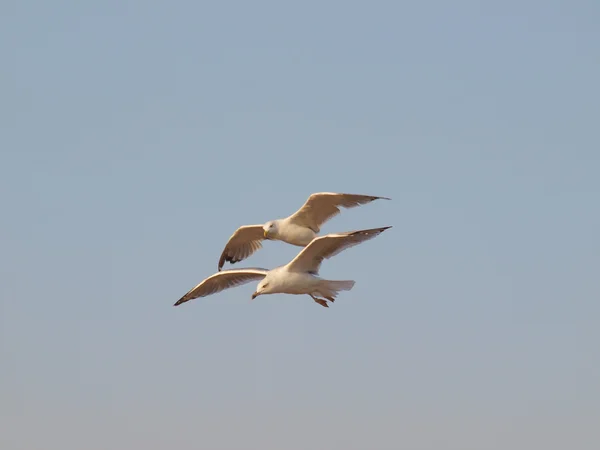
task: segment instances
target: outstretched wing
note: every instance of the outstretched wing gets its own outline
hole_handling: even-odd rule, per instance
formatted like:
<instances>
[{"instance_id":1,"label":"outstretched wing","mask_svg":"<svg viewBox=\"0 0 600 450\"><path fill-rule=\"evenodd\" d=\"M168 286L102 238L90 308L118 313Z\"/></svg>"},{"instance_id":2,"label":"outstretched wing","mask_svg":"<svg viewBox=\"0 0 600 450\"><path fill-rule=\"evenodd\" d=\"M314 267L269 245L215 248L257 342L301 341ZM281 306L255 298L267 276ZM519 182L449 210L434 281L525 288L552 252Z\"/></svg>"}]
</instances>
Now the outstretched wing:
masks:
<instances>
[{"instance_id":1,"label":"outstretched wing","mask_svg":"<svg viewBox=\"0 0 600 450\"><path fill-rule=\"evenodd\" d=\"M316 233L318 233L323 223L340 213L340 207L351 208L369 203L375 200L380 199L390 200L390 198L374 196L339 193L329 193L324 192L320 193L312 193L302 207L288 218L290 222L310 228Z\"/></svg>"},{"instance_id":2,"label":"outstretched wing","mask_svg":"<svg viewBox=\"0 0 600 450\"><path fill-rule=\"evenodd\" d=\"M328 259L338 254L344 250L377 236L392 226L387 227L330 234L324 236L315 238L303 249L299 253L287 266L288 270L298 272L309 272L314 274L318 273L321 264L324 259Z\"/></svg>"},{"instance_id":3,"label":"outstretched wing","mask_svg":"<svg viewBox=\"0 0 600 450\"><path fill-rule=\"evenodd\" d=\"M200 283L188 292L173 305L176 306L193 299L206 296L217 293L223 290L244 284L254 280L258 280L264 278L269 270L258 268L247 268L245 269L235 269L220 271L207 278Z\"/></svg>"},{"instance_id":4,"label":"outstretched wing","mask_svg":"<svg viewBox=\"0 0 600 450\"><path fill-rule=\"evenodd\" d=\"M234 264L245 259L262 247L262 241L264 238L263 225L249 225L247 226L243 226L237 229L230 238L223 251L219 260L218 269L220 271L226 261L232 264Z\"/></svg>"}]
</instances>

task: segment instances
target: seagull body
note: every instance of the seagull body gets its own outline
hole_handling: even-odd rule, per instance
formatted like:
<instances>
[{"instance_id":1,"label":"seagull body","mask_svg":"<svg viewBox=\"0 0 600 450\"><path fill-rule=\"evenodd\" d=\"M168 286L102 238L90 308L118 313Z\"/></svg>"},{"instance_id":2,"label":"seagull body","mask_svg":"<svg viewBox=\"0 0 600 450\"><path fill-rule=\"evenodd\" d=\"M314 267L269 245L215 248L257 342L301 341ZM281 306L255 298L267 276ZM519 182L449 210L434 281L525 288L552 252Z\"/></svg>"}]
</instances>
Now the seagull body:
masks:
<instances>
[{"instance_id":1,"label":"seagull body","mask_svg":"<svg viewBox=\"0 0 600 450\"><path fill-rule=\"evenodd\" d=\"M319 277L318 272L322 261L338 254L346 249L377 236L390 227L379 228L339 233L334 233L315 238L299 252L297 256L287 264L270 270L259 268L231 269L220 271L205 279L174 304L176 306L193 299L206 296L255 280L261 280L252 296L252 300L261 295L282 293L296 295L309 295L318 303L323 306L328 307L324 299L333 302L340 291L351 290L355 282L351 280L326 280Z\"/></svg>"},{"instance_id":2,"label":"seagull body","mask_svg":"<svg viewBox=\"0 0 600 450\"><path fill-rule=\"evenodd\" d=\"M390 199L385 197L338 193L329 193L324 192L311 194L302 207L293 214L286 218L269 221L262 225L248 225L240 227L232 234L221 255L218 266L219 272L223 267L225 261L234 264L247 258L262 247L262 240L277 240L301 247L305 247L315 239L320 231L320 227L328 220L340 213L340 207L350 208L366 204L378 199Z\"/></svg>"},{"instance_id":3,"label":"seagull body","mask_svg":"<svg viewBox=\"0 0 600 450\"><path fill-rule=\"evenodd\" d=\"M307 245L319 234L311 228L299 225L288 218L269 221L266 226L263 226L263 235L265 239L278 240L297 246L303 247Z\"/></svg>"}]
</instances>

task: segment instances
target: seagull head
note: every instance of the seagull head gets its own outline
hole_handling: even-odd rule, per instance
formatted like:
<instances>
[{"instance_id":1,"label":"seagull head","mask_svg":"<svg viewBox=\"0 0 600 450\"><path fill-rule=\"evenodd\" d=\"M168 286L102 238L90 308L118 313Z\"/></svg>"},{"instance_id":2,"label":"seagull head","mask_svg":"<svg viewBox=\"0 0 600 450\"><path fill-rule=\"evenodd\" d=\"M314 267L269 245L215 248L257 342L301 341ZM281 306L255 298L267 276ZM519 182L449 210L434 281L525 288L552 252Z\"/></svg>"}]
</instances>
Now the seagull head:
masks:
<instances>
[{"instance_id":1,"label":"seagull head","mask_svg":"<svg viewBox=\"0 0 600 450\"><path fill-rule=\"evenodd\" d=\"M260 295L267 294L269 293L269 282L267 282L263 280L257 287L256 291L252 294L252 300L253 300Z\"/></svg>"},{"instance_id":2,"label":"seagull head","mask_svg":"<svg viewBox=\"0 0 600 450\"><path fill-rule=\"evenodd\" d=\"M269 239L274 238L276 234L277 226L275 221L269 221L263 225L263 234L265 239Z\"/></svg>"}]
</instances>

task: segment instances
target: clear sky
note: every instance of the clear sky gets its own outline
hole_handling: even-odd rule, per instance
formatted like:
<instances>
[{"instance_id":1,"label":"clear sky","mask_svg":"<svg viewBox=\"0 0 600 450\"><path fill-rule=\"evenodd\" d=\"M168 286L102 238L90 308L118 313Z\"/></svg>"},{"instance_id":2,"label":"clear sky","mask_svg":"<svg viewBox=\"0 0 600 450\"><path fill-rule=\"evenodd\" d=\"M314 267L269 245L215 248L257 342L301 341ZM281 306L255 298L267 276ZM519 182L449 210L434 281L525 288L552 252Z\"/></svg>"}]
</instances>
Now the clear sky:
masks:
<instances>
[{"instance_id":1,"label":"clear sky","mask_svg":"<svg viewBox=\"0 0 600 450\"><path fill-rule=\"evenodd\" d=\"M132 1L7 1L0 4L0 447L4 450L322 449L523 450L597 449L600 441L600 206L600 6L597 1L264 2ZM322 277L357 280L328 310L306 297L273 295L249 301L255 282L174 308L174 301L214 271L226 240L238 226L287 216L318 190L389 196L393 199L345 211L323 227L323 233L392 225L389 231L322 264ZM239 265L273 267L288 262L299 249L269 241L261 251Z\"/></svg>"}]
</instances>

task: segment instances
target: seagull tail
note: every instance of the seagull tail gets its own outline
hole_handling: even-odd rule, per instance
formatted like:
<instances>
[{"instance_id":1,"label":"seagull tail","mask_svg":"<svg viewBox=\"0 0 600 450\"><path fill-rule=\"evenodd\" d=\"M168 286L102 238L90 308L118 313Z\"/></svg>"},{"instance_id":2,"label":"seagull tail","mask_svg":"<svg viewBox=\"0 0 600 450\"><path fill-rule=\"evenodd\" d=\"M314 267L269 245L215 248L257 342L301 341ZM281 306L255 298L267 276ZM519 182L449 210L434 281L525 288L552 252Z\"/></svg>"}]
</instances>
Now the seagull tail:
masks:
<instances>
[{"instance_id":1,"label":"seagull tail","mask_svg":"<svg viewBox=\"0 0 600 450\"><path fill-rule=\"evenodd\" d=\"M319 285L318 291L323 297L328 298L335 299L340 291L348 291L352 289L355 283L355 280L342 280L338 281L328 280L321 280L320 287Z\"/></svg>"},{"instance_id":2,"label":"seagull tail","mask_svg":"<svg viewBox=\"0 0 600 450\"><path fill-rule=\"evenodd\" d=\"M348 291L352 289L356 281L352 280L343 280L341 281L326 281L326 287L334 291Z\"/></svg>"}]
</instances>

